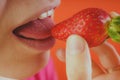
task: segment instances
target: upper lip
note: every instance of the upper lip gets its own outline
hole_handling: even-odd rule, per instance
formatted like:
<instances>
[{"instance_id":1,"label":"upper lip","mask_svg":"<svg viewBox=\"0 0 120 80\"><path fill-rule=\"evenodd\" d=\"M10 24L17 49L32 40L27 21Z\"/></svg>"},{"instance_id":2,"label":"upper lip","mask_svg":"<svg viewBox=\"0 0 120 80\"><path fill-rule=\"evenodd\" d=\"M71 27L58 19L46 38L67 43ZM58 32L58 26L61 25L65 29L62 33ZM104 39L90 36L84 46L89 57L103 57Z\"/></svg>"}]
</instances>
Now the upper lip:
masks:
<instances>
[{"instance_id":1,"label":"upper lip","mask_svg":"<svg viewBox=\"0 0 120 80\"><path fill-rule=\"evenodd\" d=\"M57 7L47 7L41 10L34 14L36 15L30 19L32 20L29 21L31 21L38 18L41 14L48 11L52 9L55 9Z\"/></svg>"},{"instance_id":2,"label":"upper lip","mask_svg":"<svg viewBox=\"0 0 120 80\"><path fill-rule=\"evenodd\" d=\"M13 28L13 31L18 27L27 23L36 19L43 13L48 11L52 9L54 9L58 6L49 6L45 8L34 13L35 14L31 16L27 19L23 21L19 24L15 25L17 26Z\"/></svg>"}]
</instances>

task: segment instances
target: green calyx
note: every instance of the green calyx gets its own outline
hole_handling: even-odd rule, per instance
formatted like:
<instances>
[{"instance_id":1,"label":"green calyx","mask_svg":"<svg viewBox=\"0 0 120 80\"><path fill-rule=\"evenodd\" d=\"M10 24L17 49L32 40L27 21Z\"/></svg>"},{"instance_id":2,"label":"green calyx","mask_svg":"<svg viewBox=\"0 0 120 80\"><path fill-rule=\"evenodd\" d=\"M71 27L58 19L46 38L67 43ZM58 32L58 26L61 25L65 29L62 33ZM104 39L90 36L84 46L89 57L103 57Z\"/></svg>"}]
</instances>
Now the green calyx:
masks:
<instances>
[{"instance_id":1,"label":"green calyx","mask_svg":"<svg viewBox=\"0 0 120 80\"><path fill-rule=\"evenodd\" d=\"M109 25L108 32L109 37L113 38L111 39L117 42L120 42L120 16L116 16L118 17L113 18L110 23Z\"/></svg>"}]
</instances>

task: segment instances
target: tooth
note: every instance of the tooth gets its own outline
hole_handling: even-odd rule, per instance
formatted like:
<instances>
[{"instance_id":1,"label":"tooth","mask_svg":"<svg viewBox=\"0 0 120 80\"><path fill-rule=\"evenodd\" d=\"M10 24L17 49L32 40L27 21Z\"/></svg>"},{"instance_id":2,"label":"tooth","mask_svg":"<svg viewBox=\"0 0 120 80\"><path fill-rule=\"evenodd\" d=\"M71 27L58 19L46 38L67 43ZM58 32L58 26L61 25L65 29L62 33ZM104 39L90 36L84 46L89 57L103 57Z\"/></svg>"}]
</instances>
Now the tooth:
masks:
<instances>
[{"instance_id":1,"label":"tooth","mask_svg":"<svg viewBox=\"0 0 120 80\"><path fill-rule=\"evenodd\" d=\"M45 12L41 14L39 18L42 19L46 18L48 16L47 12Z\"/></svg>"},{"instance_id":2,"label":"tooth","mask_svg":"<svg viewBox=\"0 0 120 80\"><path fill-rule=\"evenodd\" d=\"M48 16L52 16L54 14L54 10L52 9L47 12L48 14Z\"/></svg>"}]
</instances>

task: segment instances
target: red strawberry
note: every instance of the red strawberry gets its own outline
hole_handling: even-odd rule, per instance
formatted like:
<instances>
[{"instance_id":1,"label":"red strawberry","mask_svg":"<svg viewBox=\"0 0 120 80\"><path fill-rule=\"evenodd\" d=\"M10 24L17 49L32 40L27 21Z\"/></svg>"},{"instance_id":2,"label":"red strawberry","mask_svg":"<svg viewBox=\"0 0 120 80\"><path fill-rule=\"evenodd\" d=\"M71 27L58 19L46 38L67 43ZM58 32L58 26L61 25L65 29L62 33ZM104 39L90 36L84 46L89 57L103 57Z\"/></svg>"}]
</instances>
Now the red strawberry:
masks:
<instances>
[{"instance_id":1,"label":"red strawberry","mask_svg":"<svg viewBox=\"0 0 120 80\"><path fill-rule=\"evenodd\" d=\"M108 26L107 28L108 24L108 23L111 19L111 18L108 13L101 9L95 8L89 8L85 9L79 12L72 17L58 24L52 29L52 33L53 37L54 37L61 40L65 40L72 34L77 34L85 38L85 39L89 45L90 47L94 47L100 45L108 36L107 32Z\"/></svg>"}]
</instances>

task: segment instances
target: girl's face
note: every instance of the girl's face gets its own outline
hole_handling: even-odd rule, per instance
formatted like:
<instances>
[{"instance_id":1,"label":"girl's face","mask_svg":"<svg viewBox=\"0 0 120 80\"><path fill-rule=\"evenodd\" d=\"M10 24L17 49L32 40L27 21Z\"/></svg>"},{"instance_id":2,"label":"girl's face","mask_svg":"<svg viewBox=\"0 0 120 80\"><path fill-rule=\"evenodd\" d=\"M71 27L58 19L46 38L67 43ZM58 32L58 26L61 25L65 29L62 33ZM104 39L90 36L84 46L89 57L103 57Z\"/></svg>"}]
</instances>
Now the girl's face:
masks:
<instances>
[{"instance_id":1,"label":"girl's face","mask_svg":"<svg viewBox=\"0 0 120 80\"><path fill-rule=\"evenodd\" d=\"M19 78L26 77L32 75L38 71L40 69L45 66L48 61L49 57L49 49L53 46L55 41L53 37L51 36L50 31L51 29L54 25L54 23L51 17L53 14L55 8L60 4L60 0L0 0L0 64L0 76L5 76ZM8 69L4 69L4 67L9 65L9 67ZM14 76L17 75L16 77ZM28 67L29 65L29 69Z\"/></svg>"},{"instance_id":2,"label":"girl's face","mask_svg":"<svg viewBox=\"0 0 120 80\"><path fill-rule=\"evenodd\" d=\"M53 14L55 8L59 5L60 1L58 0L0 0L0 4L3 4L1 5L0 6L0 42L0 51L3 51L4 49L12 51L13 50L14 52L14 50L22 52L41 52L45 51L49 49L53 46L55 40L51 37L50 31L54 24L53 19L52 21L51 17Z\"/></svg>"}]
</instances>

